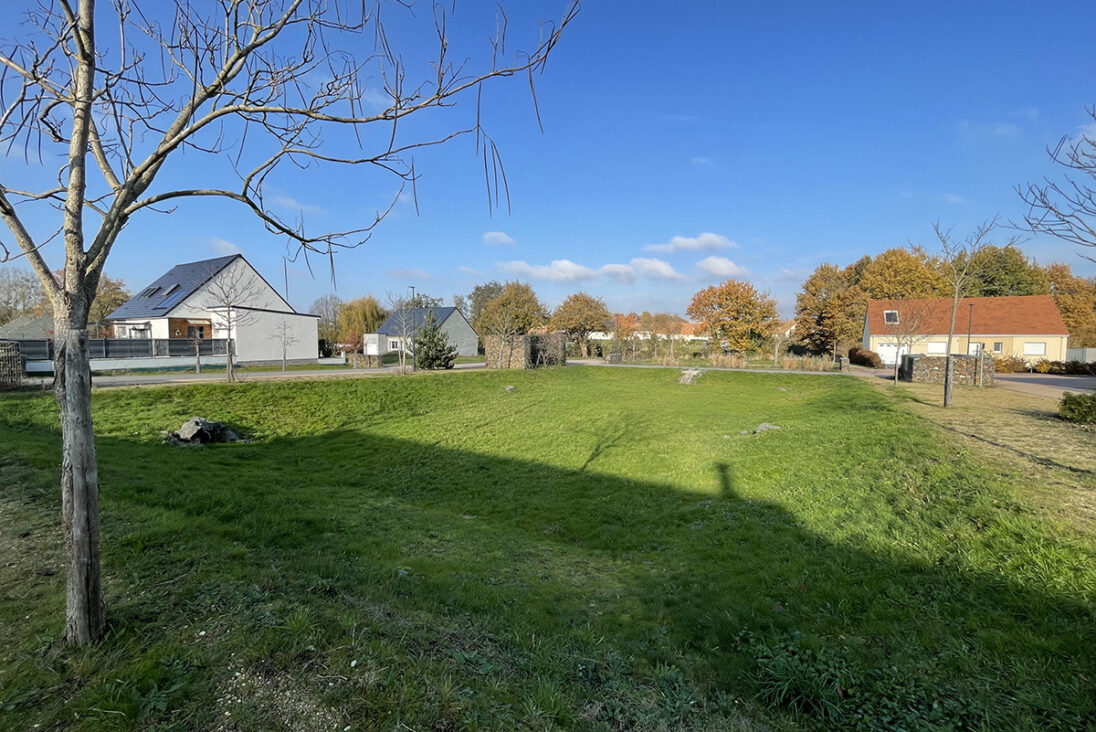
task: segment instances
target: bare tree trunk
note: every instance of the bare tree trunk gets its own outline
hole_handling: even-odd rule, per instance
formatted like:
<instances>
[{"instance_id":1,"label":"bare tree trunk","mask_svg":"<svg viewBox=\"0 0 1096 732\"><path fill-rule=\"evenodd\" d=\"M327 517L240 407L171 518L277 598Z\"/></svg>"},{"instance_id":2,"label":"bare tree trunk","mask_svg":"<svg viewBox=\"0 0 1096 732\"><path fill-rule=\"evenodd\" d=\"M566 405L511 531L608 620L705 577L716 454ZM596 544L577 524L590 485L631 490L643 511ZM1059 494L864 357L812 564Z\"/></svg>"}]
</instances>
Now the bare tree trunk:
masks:
<instances>
[{"instance_id":1,"label":"bare tree trunk","mask_svg":"<svg viewBox=\"0 0 1096 732\"><path fill-rule=\"evenodd\" d=\"M55 376L55 395L59 406L62 436L62 465L61 476L63 528L69 565L66 588L66 638L71 644L84 645L99 641L105 630L105 609L101 583L100 558L99 490L91 406L91 377L87 346L86 312L80 313L80 306L57 302L55 306L55 328L57 348L54 364Z\"/></svg>"},{"instance_id":2,"label":"bare tree trunk","mask_svg":"<svg viewBox=\"0 0 1096 732\"><path fill-rule=\"evenodd\" d=\"M948 334L946 353L945 373L943 407L947 408L950 407L953 394L953 378L954 376L952 364L952 344L954 333L956 314L960 302L958 298L954 298Z\"/></svg>"},{"instance_id":3,"label":"bare tree trunk","mask_svg":"<svg viewBox=\"0 0 1096 732\"><path fill-rule=\"evenodd\" d=\"M201 374L201 367L200 344L200 339L196 338L194 340L195 352L196 374Z\"/></svg>"}]
</instances>

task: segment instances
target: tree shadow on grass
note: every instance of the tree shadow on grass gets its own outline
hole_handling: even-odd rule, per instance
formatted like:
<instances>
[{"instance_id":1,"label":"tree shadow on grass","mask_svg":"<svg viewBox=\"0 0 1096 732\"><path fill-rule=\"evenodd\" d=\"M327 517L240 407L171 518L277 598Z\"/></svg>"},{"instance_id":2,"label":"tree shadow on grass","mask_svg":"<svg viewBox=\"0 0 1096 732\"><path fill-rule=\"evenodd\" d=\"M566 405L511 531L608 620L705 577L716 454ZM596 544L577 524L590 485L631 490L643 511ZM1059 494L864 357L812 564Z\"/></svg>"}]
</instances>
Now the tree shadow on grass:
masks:
<instances>
[{"instance_id":1,"label":"tree shadow on grass","mask_svg":"<svg viewBox=\"0 0 1096 732\"><path fill-rule=\"evenodd\" d=\"M1089 679L1095 679L1093 606L974 568L961 546L932 562L906 557L898 545L833 540L807 529L775 502L742 497L732 461L712 462L710 483L689 492L654 480L641 481L351 431L316 436L189 450L100 438L104 509L104 566L113 579L110 613L114 625L154 633L166 625L212 618L242 625L256 658L289 668L308 653L284 635L298 610L315 622L310 648L354 647L359 624L382 635L390 625L411 657L421 657L490 677L481 694L539 695L536 679L555 675L564 700L587 711L560 718L596 725L681 726L730 699L758 697L776 715L795 713L799 724L833 725L1011 727L1096 725ZM457 618L510 651L492 651L430 630ZM639 718L625 686L648 684L657 690L660 718ZM517 647L529 632L556 645L551 659ZM355 715L369 714L367 700L351 696L335 698ZM440 705L416 718L421 723L450 714ZM346 616L359 617L347 631Z\"/></svg>"}]
</instances>

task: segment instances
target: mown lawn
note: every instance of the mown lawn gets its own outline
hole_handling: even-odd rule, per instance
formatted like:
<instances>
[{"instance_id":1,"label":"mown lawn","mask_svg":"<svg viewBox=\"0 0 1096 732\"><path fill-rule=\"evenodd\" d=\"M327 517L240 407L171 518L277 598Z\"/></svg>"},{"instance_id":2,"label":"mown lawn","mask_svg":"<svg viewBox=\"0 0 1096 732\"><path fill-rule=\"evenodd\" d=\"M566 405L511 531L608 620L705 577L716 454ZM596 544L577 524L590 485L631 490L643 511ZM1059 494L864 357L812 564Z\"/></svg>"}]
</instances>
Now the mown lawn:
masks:
<instances>
[{"instance_id":1,"label":"mown lawn","mask_svg":"<svg viewBox=\"0 0 1096 732\"><path fill-rule=\"evenodd\" d=\"M450 373L373 379L108 390L95 393L110 635L96 648L72 650L61 644L63 591L56 480L59 458L56 410L48 394L0 395L0 729L500 729L1007 728L1074 729L1096 726L1096 548L1084 529L1036 510L1027 497L1041 476L990 461L911 412L907 401L848 377L708 372L691 386L679 385L675 370L571 368L527 373ZM228 421L250 442L182 450L163 444L161 434L195 415ZM742 435L764 421L781 429Z\"/></svg>"}]
</instances>

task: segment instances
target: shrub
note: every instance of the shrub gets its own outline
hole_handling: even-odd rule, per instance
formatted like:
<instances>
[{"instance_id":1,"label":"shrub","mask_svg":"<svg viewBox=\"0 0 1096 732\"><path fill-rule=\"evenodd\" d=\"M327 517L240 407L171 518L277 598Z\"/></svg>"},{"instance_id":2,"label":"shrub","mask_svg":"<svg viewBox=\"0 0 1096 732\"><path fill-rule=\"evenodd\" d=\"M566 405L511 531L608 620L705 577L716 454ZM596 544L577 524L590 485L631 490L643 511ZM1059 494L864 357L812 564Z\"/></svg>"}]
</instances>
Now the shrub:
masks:
<instances>
[{"instance_id":1,"label":"shrub","mask_svg":"<svg viewBox=\"0 0 1096 732\"><path fill-rule=\"evenodd\" d=\"M869 350L860 348L851 348L849 351L849 359L851 363L874 368L881 368L883 364L878 354Z\"/></svg>"},{"instance_id":2,"label":"shrub","mask_svg":"<svg viewBox=\"0 0 1096 732\"><path fill-rule=\"evenodd\" d=\"M1060 417L1067 420L1080 423L1096 423L1096 392L1084 394L1077 394L1065 392L1060 402L1058 412Z\"/></svg>"},{"instance_id":3,"label":"shrub","mask_svg":"<svg viewBox=\"0 0 1096 732\"><path fill-rule=\"evenodd\" d=\"M1026 362L1021 356L1010 356L1006 357L995 358L995 372L1000 373L1016 373L1024 371L1028 368Z\"/></svg>"},{"instance_id":4,"label":"shrub","mask_svg":"<svg viewBox=\"0 0 1096 732\"><path fill-rule=\"evenodd\" d=\"M1050 373L1052 366L1051 362L1045 359L1041 359L1035 363L1033 367L1036 372L1044 374Z\"/></svg>"}]
</instances>

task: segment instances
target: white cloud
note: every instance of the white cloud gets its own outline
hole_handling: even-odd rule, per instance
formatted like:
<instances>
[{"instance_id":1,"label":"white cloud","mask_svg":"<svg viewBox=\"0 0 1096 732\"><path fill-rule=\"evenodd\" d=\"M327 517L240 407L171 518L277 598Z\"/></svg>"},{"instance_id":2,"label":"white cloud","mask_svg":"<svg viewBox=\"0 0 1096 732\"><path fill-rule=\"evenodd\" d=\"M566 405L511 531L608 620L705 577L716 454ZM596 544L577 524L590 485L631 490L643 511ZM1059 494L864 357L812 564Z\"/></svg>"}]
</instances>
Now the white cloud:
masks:
<instances>
[{"instance_id":1,"label":"white cloud","mask_svg":"<svg viewBox=\"0 0 1096 732\"><path fill-rule=\"evenodd\" d=\"M413 279L432 279L432 275L424 270L416 268L398 268L389 270L385 273L389 276L394 277Z\"/></svg>"},{"instance_id":2,"label":"white cloud","mask_svg":"<svg viewBox=\"0 0 1096 732\"><path fill-rule=\"evenodd\" d=\"M458 271L462 273L471 275L475 276L479 276L483 275L483 272L474 268L462 265L458 267Z\"/></svg>"},{"instance_id":3,"label":"white cloud","mask_svg":"<svg viewBox=\"0 0 1096 732\"><path fill-rule=\"evenodd\" d=\"M635 281L636 277L636 272L633 267L625 264L608 264L599 268L599 273L610 279L612 279L622 283L629 284Z\"/></svg>"},{"instance_id":4,"label":"white cloud","mask_svg":"<svg viewBox=\"0 0 1096 732\"><path fill-rule=\"evenodd\" d=\"M713 164L713 161L709 158L705 156L697 156L690 159L693 164L705 166Z\"/></svg>"},{"instance_id":5,"label":"white cloud","mask_svg":"<svg viewBox=\"0 0 1096 732\"><path fill-rule=\"evenodd\" d=\"M945 193L943 197L946 203L953 205L958 205L964 203L965 199L960 196L953 194L949 193Z\"/></svg>"},{"instance_id":6,"label":"white cloud","mask_svg":"<svg viewBox=\"0 0 1096 732\"><path fill-rule=\"evenodd\" d=\"M668 262L655 258L633 258L629 264L636 272L638 276L648 277L655 279L670 279L674 280L683 278L683 276L672 267Z\"/></svg>"},{"instance_id":7,"label":"white cloud","mask_svg":"<svg viewBox=\"0 0 1096 732\"><path fill-rule=\"evenodd\" d=\"M654 258L633 258L628 264L610 263L595 269L564 259L552 261L550 265L532 265L521 260L497 263L497 267L505 273L525 278L558 282L568 282L604 278L627 284L631 283L641 277L653 279L677 280L685 278L667 262Z\"/></svg>"},{"instance_id":8,"label":"white cloud","mask_svg":"<svg viewBox=\"0 0 1096 732\"><path fill-rule=\"evenodd\" d=\"M553 260L550 265L532 265L520 260L502 263L498 263L499 269L507 273L522 277L560 282L566 282L590 279L596 276L596 271L565 259L561 260Z\"/></svg>"},{"instance_id":9,"label":"white cloud","mask_svg":"<svg viewBox=\"0 0 1096 732\"><path fill-rule=\"evenodd\" d=\"M489 231L483 234L483 241L490 245L515 246L516 242L515 240L504 232L498 231Z\"/></svg>"},{"instance_id":10,"label":"white cloud","mask_svg":"<svg viewBox=\"0 0 1096 732\"><path fill-rule=\"evenodd\" d=\"M296 211L300 213L317 214L325 213L325 210L321 207L313 204L303 203L289 196L277 195L269 199L273 204L281 208Z\"/></svg>"},{"instance_id":11,"label":"white cloud","mask_svg":"<svg viewBox=\"0 0 1096 732\"><path fill-rule=\"evenodd\" d=\"M243 253L242 248L232 242L219 238L214 237L210 241L213 249L220 254L224 256Z\"/></svg>"},{"instance_id":12,"label":"white cloud","mask_svg":"<svg viewBox=\"0 0 1096 732\"><path fill-rule=\"evenodd\" d=\"M725 237L710 232L706 232L694 237L674 236L667 244L646 245L644 251L671 253L681 251L711 251L726 248L734 248L739 245Z\"/></svg>"},{"instance_id":13,"label":"white cloud","mask_svg":"<svg viewBox=\"0 0 1096 732\"><path fill-rule=\"evenodd\" d=\"M736 264L728 258L716 256L709 256L697 264L697 268L710 275L723 278L740 276L748 274L748 270Z\"/></svg>"}]
</instances>

